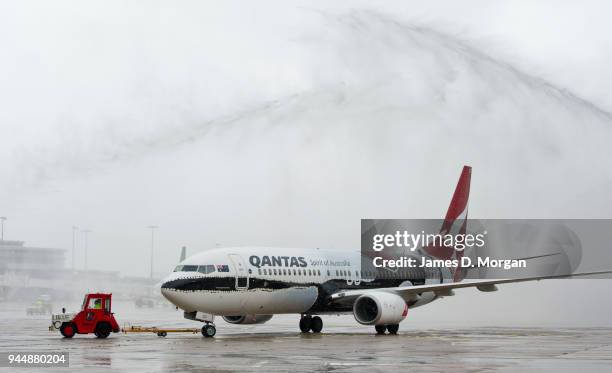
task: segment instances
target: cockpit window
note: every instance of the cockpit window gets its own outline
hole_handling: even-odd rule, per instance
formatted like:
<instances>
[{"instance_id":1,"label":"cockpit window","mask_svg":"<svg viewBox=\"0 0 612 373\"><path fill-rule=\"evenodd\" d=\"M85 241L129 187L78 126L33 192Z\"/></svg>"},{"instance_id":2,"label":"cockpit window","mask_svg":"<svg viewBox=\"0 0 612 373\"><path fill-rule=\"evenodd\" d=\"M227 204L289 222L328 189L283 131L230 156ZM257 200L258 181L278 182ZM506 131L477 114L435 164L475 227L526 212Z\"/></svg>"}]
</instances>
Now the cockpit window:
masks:
<instances>
[{"instance_id":1,"label":"cockpit window","mask_svg":"<svg viewBox=\"0 0 612 373\"><path fill-rule=\"evenodd\" d=\"M182 269L183 272L194 272L198 270L198 266L196 265L184 265Z\"/></svg>"},{"instance_id":2,"label":"cockpit window","mask_svg":"<svg viewBox=\"0 0 612 373\"><path fill-rule=\"evenodd\" d=\"M198 267L198 272L202 273L203 274L207 274L215 272L215 266L213 265L202 265Z\"/></svg>"},{"instance_id":3,"label":"cockpit window","mask_svg":"<svg viewBox=\"0 0 612 373\"><path fill-rule=\"evenodd\" d=\"M183 266L181 265L177 265L179 266L175 267L174 272L178 272L182 271Z\"/></svg>"}]
</instances>

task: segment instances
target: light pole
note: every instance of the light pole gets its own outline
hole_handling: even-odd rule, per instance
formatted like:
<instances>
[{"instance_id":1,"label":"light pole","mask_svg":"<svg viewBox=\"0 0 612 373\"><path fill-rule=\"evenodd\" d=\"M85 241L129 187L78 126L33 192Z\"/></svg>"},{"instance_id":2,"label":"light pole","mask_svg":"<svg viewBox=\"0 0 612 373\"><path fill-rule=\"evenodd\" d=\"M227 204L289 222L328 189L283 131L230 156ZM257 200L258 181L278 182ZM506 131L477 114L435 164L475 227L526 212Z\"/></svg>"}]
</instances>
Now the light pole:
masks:
<instances>
[{"instance_id":1,"label":"light pole","mask_svg":"<svg viewBox=\"0 0 612 373\"><path fill-rule=\"evenodd\" d=\"M151 226L147 226L147 228L151 229L151 235L150 264L150 277L152 280L153 276L153 271L154 251L154 235L155 229L159 228L160 227L153 225L149 225Z\"/></svg>"},{"instance_id":2,"label":"light pole","mask_svg":"<svg viewBox=\"0 0 612 373\"><path fill-rule=\"evenodd\" d=\"M8 219L7 218L3 216L1 218L0 216L1 233L0 237L0 241L4 241L4 221Z\"/></svg>"},{"instance_id":3,"label":"light pole","mask_svg":"<svg viewBox=\"0 0 612 373\"><path fill-rule=\"evenodd\" d=\"M72 272L76 271L75 270L75 256L76 236L79 228L75 226L72 226L72 258L71 262L72 266Z\"/></svg>"},{"instance_id":4,"label":"light pole","mask_svg":"<svg viewBox=\"0 0 612 373\"><path fill-rule=\"evenodd\" d=\"M92 231L87 229L80 231L83 233L84 237L84 270L87 271L88 269L88 234Z\"/></svg>"}]
</instances>

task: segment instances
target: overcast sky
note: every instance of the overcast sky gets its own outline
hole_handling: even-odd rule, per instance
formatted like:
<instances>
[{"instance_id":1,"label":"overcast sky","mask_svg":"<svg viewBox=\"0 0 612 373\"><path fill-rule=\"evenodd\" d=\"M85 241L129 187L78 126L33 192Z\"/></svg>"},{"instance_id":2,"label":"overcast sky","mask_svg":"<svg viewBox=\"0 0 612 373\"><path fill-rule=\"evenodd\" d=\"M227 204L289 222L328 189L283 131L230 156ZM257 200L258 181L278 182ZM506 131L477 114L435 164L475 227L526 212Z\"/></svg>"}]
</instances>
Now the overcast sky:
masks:
<instances>
[{"instance_id":1,"label":"overcast sky","mask_svg":"<svg viewBox=\"0 0 612 373\"><path fill-rule=\"evenodd\" d=\"M30 245L70 248L72 225L90 229L89 267L139 275L148 274L149 224L159 224L155 271L163 274L176 264L180 246L187 245L190 253L221 245L259 245L296 247L359 248L359 218L440 218L444 213L463 163L474 166L469 216L487 218L610 218L612 177L609 144L612 133L612 35L609 24L610 4L606 1L405 1L265 2L92 2L0 1L0 214L7 217L5 238L24 240ZM478 295L484 306L499 307L503 300L540 303L544 286L551 302L537 309L544 314L566 301L562 286L530 285L531 291ZM602 285L579 293L580 300L596 299ZM612 306L605 304L597 309L610 313ZM77 266L82 266L83 255L77 251ZM560 315L580 318L579 311ZM597 322L610 323L604 315Z\"/></svg>"}]
</instances>

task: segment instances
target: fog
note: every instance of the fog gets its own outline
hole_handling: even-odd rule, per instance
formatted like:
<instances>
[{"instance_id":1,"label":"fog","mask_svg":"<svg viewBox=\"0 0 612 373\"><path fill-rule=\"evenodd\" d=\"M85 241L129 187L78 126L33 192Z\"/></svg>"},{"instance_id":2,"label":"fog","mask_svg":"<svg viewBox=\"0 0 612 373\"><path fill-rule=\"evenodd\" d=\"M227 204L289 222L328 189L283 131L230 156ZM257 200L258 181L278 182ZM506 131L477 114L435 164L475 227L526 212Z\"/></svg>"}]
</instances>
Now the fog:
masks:
<instances>
[{"instance_id":1,"label":"fog","mask_svg":"<svg viewBox=\"0 0 612 373\"><path fill-rule=\"evenodd\" d=\"M32 245L70 249L73 225L89 230L89 267L142 276L149 274L149 225L156 224L155 272L161 276L177 263L181 245L187 246L189 254L216 246L249 245L358 249L361 218L439 218L444 214L463 164L473 166L470 216L481 218L610 218L612 177L608 146L612 130L612 74L608 69L612 48L605 2L461 2L335 2L280 2L257 3L169 2L92 3L0 2L0 173L0 215L6 216L5 238L23 240ZM481 302L490 322L508 318L494 309L529 308L529 315L514 315L517 322L545 321L553 308L560 319L584 324L582 304L594 304L586 324L609 324L610 303L598 298L608 281L577 281L505 287L493 295L465 291L422 312L451 320L456 316L443 311ZM76 251L76 268L83 268L82 235ZM566 301L567 287L574 289L571 305Z\"/></svg>"}]
</instances>

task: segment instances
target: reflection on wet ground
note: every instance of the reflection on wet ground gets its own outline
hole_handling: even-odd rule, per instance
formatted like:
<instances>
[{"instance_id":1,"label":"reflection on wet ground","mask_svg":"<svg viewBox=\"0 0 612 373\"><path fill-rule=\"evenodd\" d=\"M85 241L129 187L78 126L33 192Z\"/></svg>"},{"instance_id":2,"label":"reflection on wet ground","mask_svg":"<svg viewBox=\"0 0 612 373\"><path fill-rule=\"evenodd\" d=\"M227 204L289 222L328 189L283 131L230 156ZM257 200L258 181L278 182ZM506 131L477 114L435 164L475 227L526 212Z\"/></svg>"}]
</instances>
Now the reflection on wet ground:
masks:
<instances>
[{"instance_id":1,"label":"reflection on wet ground","mask_svg":"<svg viewBox=\"0 0 612 373\"><path fill-rule=\"evenodd\" d=\"M210 339L191 334L170 334L166 339L150 334L114 334L106 340L99 340L91 335L80 335L70 340L62 339L59 334L47 331L48 317L27 317L16 308L8 309L3 307L0 311L0 351L70 351L70 368L95 372L111 369L115 371L243 371L247 370L309 372L314 370L331 371L367 371L396 370L461 372L466 371L495 371L504 372L527 371L591 371L595 372L608 371L612 368L612 329L467 328L435 329L421 330L405 321L398 336L375 336L371 328L358 326L351 317L327 317L324 333L303 335L298 332L297 315L280 316L263 325L231 325L219 320L217 337ZM172 310L139 310L125 306L121 311L116 310L120 322L151 326L198 327L198 323L181 319L181 314Z\"/></svg>"}]
</instances>

